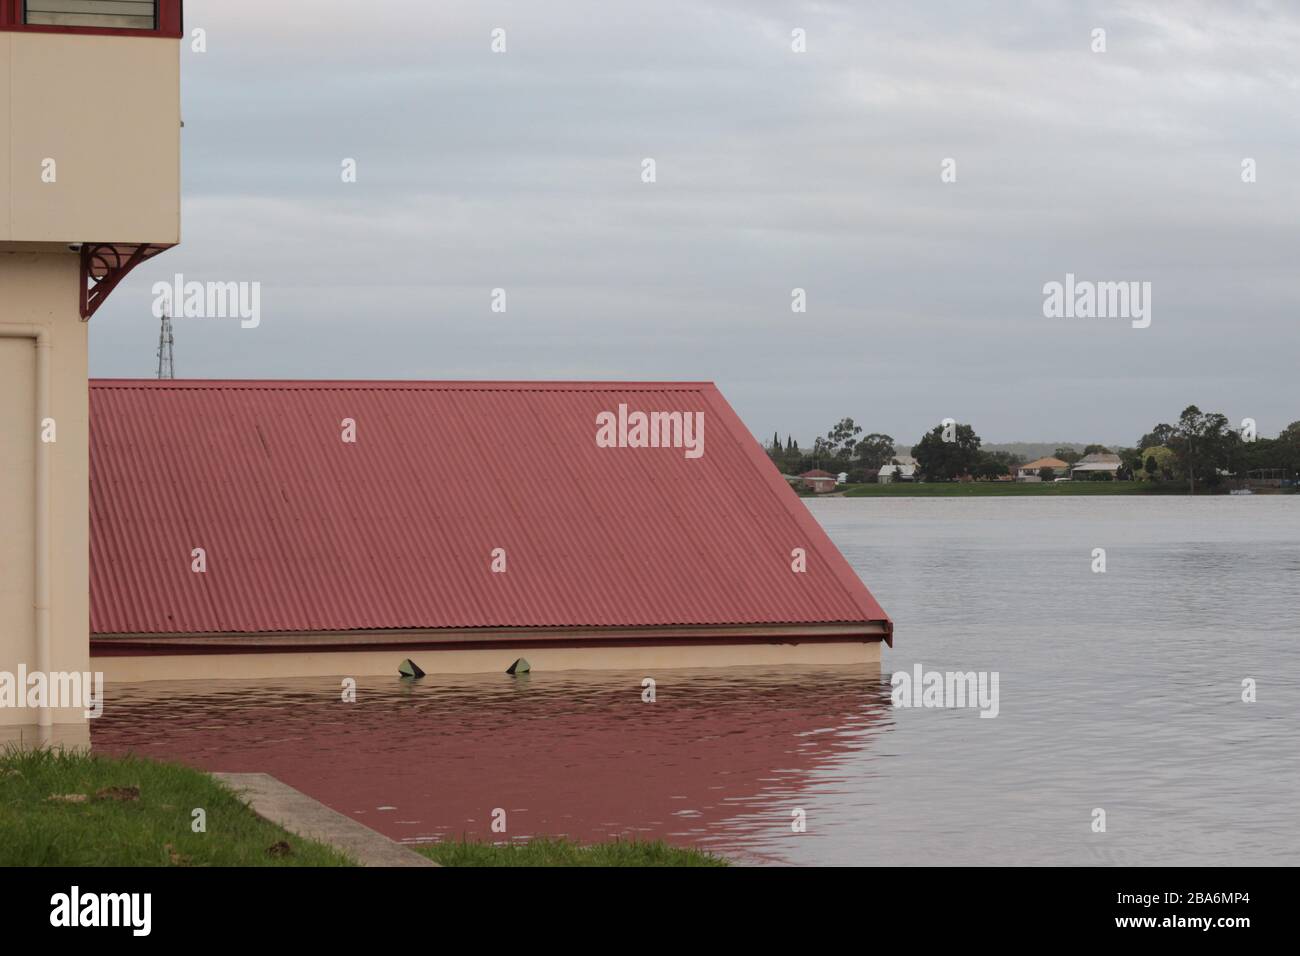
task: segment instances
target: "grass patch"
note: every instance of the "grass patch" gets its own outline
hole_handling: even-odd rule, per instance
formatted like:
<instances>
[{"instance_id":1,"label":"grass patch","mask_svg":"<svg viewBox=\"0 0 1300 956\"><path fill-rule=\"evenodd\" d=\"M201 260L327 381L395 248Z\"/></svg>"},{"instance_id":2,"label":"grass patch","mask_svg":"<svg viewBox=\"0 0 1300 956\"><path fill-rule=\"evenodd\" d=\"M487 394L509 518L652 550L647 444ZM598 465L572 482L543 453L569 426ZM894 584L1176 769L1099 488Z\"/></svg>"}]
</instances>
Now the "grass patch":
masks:
<instances>
[{"instance_id":1,"label":"grass patch","mask_svg":"<svg viewBox=\"0 0 1300 956\"><path fill-rule=\"evenodd\" d=\"M581 844L565 838L538 837L530 841L498 844L463 840L416 846L412 848L443 866L452 867L686 867L731 865L726 859L703 851L673 847L661 841L616 840L592 844Z\"/></svg>"},{"instance_id":2,"label":"grass patch","mask_svg":"<svg viewBox=\"0 0 1300 956\"><path fill-rule=\"evenodd\" d=\"M961 482L862 484L846 486L845 497L946 497L1134 495L1187 494L1187 485L1173 482L1080 481L1055 483L981 482Z\"/></svg>"},{"instance_id":3,"label":"grass patch","mask_svg":"<svg viewBox=\"0 0 1300 956\"><path fill-rule=\"evenodd\" d=\"M0 753L0 866L341 866L352 862L333 848L300 838L257 816L235 793L202 772L184 766L131 757L119 758L58 750L20 750L11 746ZM206 832L192 832L192 811L198 807L206 812Z\"/></svg>"}]
</instances>

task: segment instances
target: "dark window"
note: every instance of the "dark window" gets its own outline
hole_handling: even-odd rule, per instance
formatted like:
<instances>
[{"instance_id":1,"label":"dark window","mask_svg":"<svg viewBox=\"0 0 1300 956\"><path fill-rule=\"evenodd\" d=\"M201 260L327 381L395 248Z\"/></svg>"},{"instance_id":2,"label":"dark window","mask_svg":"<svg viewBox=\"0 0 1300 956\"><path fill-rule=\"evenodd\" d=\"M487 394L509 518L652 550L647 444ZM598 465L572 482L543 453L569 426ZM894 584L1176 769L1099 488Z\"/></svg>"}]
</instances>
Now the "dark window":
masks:
<instances>
[{"instance_id":1,"label":"dark window","mask_svg":"<svg viewBox=\"0 0 1300 956\"><path fill-rule=\"evenodd\" d=\"M157 0L25 0L24 23L31 25L68 26L107 29L136 29L150 31L157 29Z\"/></svg>"}]
</instances>

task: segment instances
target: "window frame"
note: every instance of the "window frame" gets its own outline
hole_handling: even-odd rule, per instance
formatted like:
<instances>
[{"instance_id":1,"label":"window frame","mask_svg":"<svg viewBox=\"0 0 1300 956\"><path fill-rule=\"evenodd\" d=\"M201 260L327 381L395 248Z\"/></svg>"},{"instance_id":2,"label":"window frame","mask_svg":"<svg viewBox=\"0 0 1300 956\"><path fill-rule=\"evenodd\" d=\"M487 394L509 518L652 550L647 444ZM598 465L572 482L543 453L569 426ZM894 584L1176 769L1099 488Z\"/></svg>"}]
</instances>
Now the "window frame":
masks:
<instances>
[{"instance_id":1,"label":"window frame","mask_svg":"<svg viewBox=\"0 0 1300 956\"><path fill-rule=\"evenodd\" d=\"M183 32L183 0L155 0L156 26L151 30L138 29L63 25L25 24L25 0L0 0L0 31L15 32L73 34L87 35L180 38Z\"/></svg>"}]
</instances>

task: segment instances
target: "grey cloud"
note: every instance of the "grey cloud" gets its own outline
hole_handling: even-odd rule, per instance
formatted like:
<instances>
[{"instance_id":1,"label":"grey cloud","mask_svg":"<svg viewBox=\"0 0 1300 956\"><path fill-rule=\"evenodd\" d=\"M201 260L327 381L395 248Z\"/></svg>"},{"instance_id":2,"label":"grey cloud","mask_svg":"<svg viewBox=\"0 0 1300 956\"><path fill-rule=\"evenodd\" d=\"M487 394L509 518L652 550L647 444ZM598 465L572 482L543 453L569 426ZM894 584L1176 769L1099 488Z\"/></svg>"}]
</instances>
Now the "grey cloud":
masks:
<instances>
[{"instance_id":1,"label":"grey cloud","mask_svg":"<svg viewBox=\"0 0 1300 956\"><path fill-rule=\"evenodd\" d=\"M263 281L263 325L252 331L222 320L177 319L177 363L183 376L655 378L715 379L755 433L791 432L806 441L844 413L909 443L945 414L973 422L988 441L1056 437L1128 441L1190 402L1259 420L1267 435L1300 416L1290 389L1298 348L1296 283L1300 17L1290 5L1051 3L709 4L315 2L305 23L302 6L233 1L187 3L187 24L208 29L209 53L184 53L184 243L125 282L91 323L94 375L149 374L157 328L148 313L150 283L180 271L190 278ZM1084 278L1152 281L1155 321L1141 332L1122 321L1044 319L1041 286L1071 271ZM488 53L488 30L507 28L510 53ZM809 315L789 313L790 288L808 289ZM508 288L510 312L489 313L489 289ZM789 52L791 27L809 30L809 53ZM342 157L359 160L360 182L339 183ZM638 182L641 157L658 160L658 183ZM1088 52L1092 27L1108 29L1108 53ZM1239 182L1242 157L1259 161L1259 182ZM940 184L939 162L957 158L958 183Z\"/></svg>"}]
</instances>

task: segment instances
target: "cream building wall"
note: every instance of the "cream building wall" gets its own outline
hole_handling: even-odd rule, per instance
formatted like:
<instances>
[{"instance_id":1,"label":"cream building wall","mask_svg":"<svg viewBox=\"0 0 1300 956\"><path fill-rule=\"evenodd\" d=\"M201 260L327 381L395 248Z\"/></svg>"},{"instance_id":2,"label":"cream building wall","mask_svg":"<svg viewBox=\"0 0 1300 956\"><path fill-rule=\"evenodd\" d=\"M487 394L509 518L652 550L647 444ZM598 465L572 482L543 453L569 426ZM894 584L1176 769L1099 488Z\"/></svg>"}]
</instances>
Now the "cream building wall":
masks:
<instances>
[{"instance_id":1,"label":"cream building wall","mask_svg":"<svg viewBox=\"0 0 1300 956\"><path fill-rule=\"evenodd\" d=\"M85 672L89 666L89 575L87 329L79 311L80 259L76 244L169 245L179 242L180 194L179 42L176 38L0 31L0 630L0 678L26 670ZM0 706L0 743L17 738L38 743L88 740L86 721L80 706L46 711ZM54 420L54 442L42 442L43 418ZM36 505L44 494L47 504L40 515Z\"/></svg>"},{"instance_id":2,"label":"cream building wall","mask_svg":"<svg viewBox=\"0 0 1300 956\"><path fill-rule=\"evenodd\" d=\"M0 244L0 477L0 671L16 675L21 664L29 670L86 671L89 665L89 510L87 325L80 320L77 304L79 257L62 246L28 247ZM39 645L37 521L38 458L47 457L48 528L43 548L48 566L49 660L41 660ZM30 734L42 717L28 709L0 707L0 740L12 738L22 726ZM85 726L80 708L64 708L45 714L46 723ZM48 382L45 396L41 396L41 364L37 335L44 331ZM42 441L45 417L53 420L53 442Z\"/></svg>"},{"instance_id":3,"label":"cream building wall","mask_svg":"<svg viewBox=\"0 0 1300 956\"><path fill-rule=\"evenodd\" d=\"M0 32L0 241L176 244L179 240L180 206L180 162L179 41L170 38ZM54 182L45 181L46 160L53 160Z\"/></svg>"},{"instance_id":4,"label":"cream building wall","mask_svg":"<svg viewBox=\"0 0 1300 956\"><path fill-rule=\"evenodd\" d=\"M713 645L586 647L512 647L464 649L406 649L136 656L96 656L92 666L103 673L108 683L168 680L396 676L399 664L408 657L428 674L503 673L517 658L524 658L538 672L569 670L643 670L651 673L669 669L751 666L827 666L880 665L881 641L769 643Z\"/></svg>"}]
</instances>

